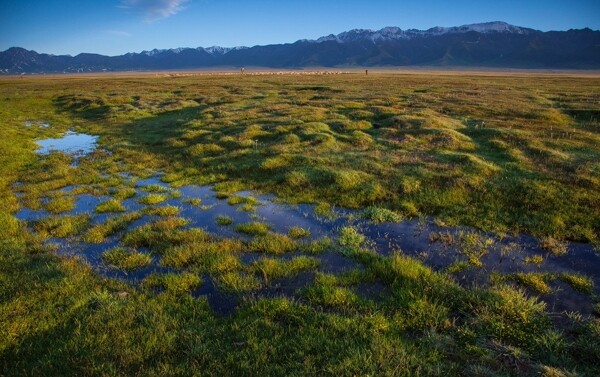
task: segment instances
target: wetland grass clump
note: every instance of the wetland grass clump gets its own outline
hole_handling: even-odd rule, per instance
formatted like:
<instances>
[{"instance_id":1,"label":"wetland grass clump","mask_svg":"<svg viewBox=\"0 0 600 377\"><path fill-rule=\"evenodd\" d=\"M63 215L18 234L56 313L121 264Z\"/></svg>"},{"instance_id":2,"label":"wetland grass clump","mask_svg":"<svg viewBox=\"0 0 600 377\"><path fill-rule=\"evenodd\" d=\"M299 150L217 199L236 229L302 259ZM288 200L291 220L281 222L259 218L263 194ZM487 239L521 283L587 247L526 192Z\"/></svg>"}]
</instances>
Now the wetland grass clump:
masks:
<instances>
[{"instance_id":1,"label":"wetland grass clump","mask_svg":"<svg viewBox=\"0 0 600 377\"><path fill-rule=\"evenodd\" d=\"M289 228L288 232L288 236L294 239L298 239L305 238L310 236L310 231L307 229L301 227L295 226Z\"/></svg>"},{"instance_id":2,"label":"wetland grass clump","mask_svg":"<svg viewBox=\"0 0 600 377\"><path fill-rule=\"evenodd\" d=\"M567 252L567 243L558 240L552 237L546 237L541 240L539 246L543 249L551 253L552 255L557 256L565 255Z\"/></svg>"},{"instance_id":3,"label":"wetland grass clump","mask_svg":"<svg viewBox=\"0 0 600 377\"><path fill-rule=\"evenodd\" d=\"M230 271L232 272L227 272L216 277L215 281L219 288L226 292L241 293L253 291L258 289L262 287L260 280L253 275L240 272Z\"/></svg>"},{"instance_id":4,"label":"wetland grass clump","mask_svg":"<svg viewBox=\"0 0 600 377\"><path fill-rule=\"evenodd\" d=\"M282 254L294 251L298 249L298 244L291 238L286 235L277 233L268 232L253 238L248 245L249 250L255 252L261 252L273 254Z\"/></svg>"},{"instance_id":5,"label":"wetland grass clump","mask_svg":"<svg viewBox=\"0 0 600 377\"><path fill-rule=\"evenodd\" d=\"M139 199L138 201L140 204L151 205L155 205L163 202L167 200L168 198L166 195L162 194L149 194Z\"/></svg>"},{"instance_id":6,"label":"wetland grass clump","mask_svg":"<svg viewBox=\"0 0 600 377\"><path fill-rule=\"evenodd\" d=\"M223 215L218 215L215 220L218 225L225 226L230 225L233 223L233 219L231 217Z\"/></svg>"},{"instance_id":7,"label":"wetland grass clump","mask_svg":"<svg viewBox=\"0 0 600 377\"><path fill-rule=\"evenodd\" d=\"M33 223L33 226L35 230L45 237L52 237L65 238L71 236L77 235L87 228L90 222L90 217L86 214L79 215L53 216L44 218Z\"/></svg>"},{"instance_id":8,"label":"wetland grass clump","mask_svg":"<svg viewBox=\"0 0 600 377\"><path fill-rule=\"evenodd\" d=\"M169 267L180 268L189 267L201 272L212 274L221 274L230 271L237 271L241 269L242 265L238 255L245 248L241 241L233 239L219 239L211 236L198 229L191 237L187 236L176 245L165 249L161 260L161 264Z\"/></svg>"},{"instance_id":9,"label":"wetland grass clump","mask_svg":"<svg viewBox=\"0 0 600 377\"><path fill-rule=\"evenodd\" d=\"M515 281L523 286L530 288L536 292L542 294L548 294L552 292L546 281L547 277L543 274L537 273L517 273L509 276L509 278Z\"/></svg>"},{"instance_id":10,"label":"wetland grass clump","mask_svg":"<svg viewBox=\"0 0 600 377\"><path fill-rule=\"evenodd\" d=\"M170 217L139 226L129 231L122 236L121 240L126 245L135 248L145 247L152 248L156 248L160 251L174 243L178 243L185 234L179 230L190 222L189 220L179 217Z\"/></svg>"},{"instance_id":11,"label":"wetland grass clump","mask_svg":"<svg viewBox=\"0 0 600 377\"><path fill-rule=\"evenodd\" d=\"M165 193L170 192L170 188L157 184L149 184L151 185L143 186L142 185L141 190L150 193Z\"/></svg>"},{"instance_id":12,"label":"wetland grass clump","mask_svg":"<svg viewBox=\"0 0 600 377\"><path fill-rule=\"evenodd\" d=\"M176 216L180 213L180 208L176 206L168 205L166 206L145 208L143 211L145 214L153 216L167 217Z\"/></svg>"},{"instance_id":13,"label":"wetland grass clump","mask_svg":"<svg viewBox=\"0 0 600 377\"><path fill-rule=\"evenodd\" d=\"M249 235L265 235L270 230L270 226L268 224L260 222L250 222L236 225L235 228L236 231L242 233Z\"/></svg>"},{"instance_id":14,"label":"wetland grass clump","mask_svg":"<svg viewBox=\"0 0 600 377\"><path fill-rule=\"evenodd\" d=\"M110 200L103 202L99 204L95 207L95 212L99 213L120 212L124 212L127 210L126 209L120 201L116 199L110 199Z\"/></svg>"},{"instance_id":15,"label":"wetland grass clump","mask_svg":"<svg viewBox=\"0 0 600 377\"><path fill-rule=\"evenodd\" d=\"M328 237L324 237L319 239L308 242L304 242L299 244L299 249L302 253L314 255L323 253L327 251L333 250L334 246L334 242Z\"/></svg>"},{"instance_id":16,"label":"wetland grass clump","mask_svg":"<svg viewBox=\"0 0 600 377\"><path fill-rule=\"evenodd\" d=\"M75 207L75 198L71 196L57 196L50 199L45 205L46 210L54 214L58 214L72 211Z\"/></svg>"},{"instance_id":17,"label":"wetland grass clump","mask_svg":"<svg viewBox=\"0 0 600 377\"><path fill-rule=\"evenodd\" d=\"M129 187L124 187L113 191L112 196L117 200L123 200L131 198L137 195L137 191L135 188Z\"/></svg>"},{"instance_id":18,"label":"wetland grass clump","mask_svg":"<svg viewBox=\"0 0 600 377\"><path fill-rule=\"evenodd\" d=\"M338 244L341 248L342 253L347 255L351 255L359 252L361 247L365 243L366 237L360 233L358 231L355 227L347 226L342 228L341 228L338 240Z\"/></svg>"},{"instance_id":19,"label":"wetland grass clump","mask_svg":"<svg viewBox=\"0 0 600 377\"><path fill-rule=\"evenodd\" d=\"M385 208L375 207L369 207L362 212L362 217L368 219L377 224L385 222L399 222L403 220L403 217L399 214L395 212Z\"/></svg>"},{"instance_id":20,"label":"wetland grass clump","mask_svg":"<svg viewBox=\"0 0 600 377\"><path fill-rule=\"evenodd\" d=\"M102 254L102 258L106 263L119 269L131 271L148 265L152 262L152 258L149 254L138 252L138 251L121 247L117 247L107 251Z\"/></svg>"},{"instance_id":21,"label":"wetland grass clump","mask_svg":"<svg viewBox=\"0 0 600 377\"><path fill-rule=\"evenodd\" d=\"M184 200L184 203L194 206L200 206L202 203L202 199L198 198L190 198Z\"/></svg>"},{"instance_id":22,"label":"wetland grass clump","mask_svg":"<svg viewBox=\"0 0 600 377\"><path fill-rule=\"evenodd\" d=\"M317 282L316 283L303 290L302 294L305 299L312 304L320 307L331 308L349 311L365 305L366 301L359 297L357 293L351 288L347 287L343 287Z\"/></svg>"},{"instance_id":23,"label":"wetland grass clump","mask_svg":"<svg viewBox=\"0 0 600 377\"><path fill-rule=\"evenodd\" d=\"M167 293L177 295L186 294L203 283L202 279L195 274L188 272L183 272L181 273L156 274L148 275L142 282L142 287L164 289Z\"/></svg>"},{"instance_id":24,"label":"wetland grass clump","mask_svg":"<svg viewBox=\"0 0 600 377\"><path fill-rule=\"evenodd\" d=\"M301 272L316 269L319 265L318 259L304 256L299 256L288 260L283 260L275 258L270 258L264 257L252 263L250 267L256 273L263 277L266 282L275 279L291 278Z\"/></svg>"},{"instance_id":25,"label":"wetland grass clump","mask_svg":"<svg viewBox=\"0 0 600 377\"><path fill-rule=\"evenodd\" d=\"M141 218L141 213L136 212L126 214L108 219L105 223L97 224L88 229L83 235L82 238L84 242L93 243L100 243L104 242L106 238L116 233L125 229L133 222Z\"/></svg>"},{"instance_id":26,"label":"wetland grass clump","mask_svg":"<svg viewBox=\"0 0 600 377\"><path fill-rule=\"evenodd\" d=\"M577 274L567 273L562 273L558 275L558 279L570 285L571 287L580 292L589 294L593 292L593 281L589 277Z\"/></svg>"},{"instance_id":27,"label":"wetland grass clump","mask_svg":"<svg viewBox=\"0 0 600 377\"><path fill-rule=\"evenodd\" d=\"M530 257L526 257L524 260L524 263L528 264L532 264L539 265L543 263L544 259L542 255L537 254Z\"/></svg>"}]
</instances>

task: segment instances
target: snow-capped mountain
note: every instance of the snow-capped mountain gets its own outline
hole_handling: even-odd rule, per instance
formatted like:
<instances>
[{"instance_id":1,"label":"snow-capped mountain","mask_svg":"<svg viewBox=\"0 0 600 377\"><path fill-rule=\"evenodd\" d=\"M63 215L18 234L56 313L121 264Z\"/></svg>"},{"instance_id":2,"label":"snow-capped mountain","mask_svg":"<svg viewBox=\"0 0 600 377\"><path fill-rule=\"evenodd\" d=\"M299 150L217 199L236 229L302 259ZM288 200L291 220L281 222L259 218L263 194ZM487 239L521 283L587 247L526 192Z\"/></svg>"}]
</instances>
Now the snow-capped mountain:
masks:
<instances>
[{"instance_id":1,"label":"snow-capped mountain","mask_svg":"<svg viewBox=\"0 0 600 377\"><path fill-rule=\"evenodd\" d=\"M187 69L197 69L209 67L267 67L278 68L331 67L458 66L536 68L600 68L600 32L588 29L544 32L497 21L452 27L435 27L427 30L403 29L396 27L386 27L379 30L357 29L321 37L315 40L299 40L293 43L248 47L222 47L218 46L190 48L156 49L110 57L96 54L83 53L76 56L40 54L20 48L14 47L0 53L0 74L142 70Z\"/></svg>"},{"instance_id":2,"label":"snow-capped mountain","mask_svg":"<svg viewBox=\"0 0 600 377\"><path fill-rule=\"evenodd\" d=\"M534 30L511 25L500 21L493 22L472 24L455 27L436 27L425 30L421 30L413 29L403 30L398 27L386 27L379 30L363 29L355 29L341 33L337 35L331 34L308 42L318 42L335 41L341 43L354 42L364 40L369 40L373 42L420 38L438 36L446 34L456 34L472 32L485 34L492 33L503 33L526 34Z\"/></svg>"}]
</instances>

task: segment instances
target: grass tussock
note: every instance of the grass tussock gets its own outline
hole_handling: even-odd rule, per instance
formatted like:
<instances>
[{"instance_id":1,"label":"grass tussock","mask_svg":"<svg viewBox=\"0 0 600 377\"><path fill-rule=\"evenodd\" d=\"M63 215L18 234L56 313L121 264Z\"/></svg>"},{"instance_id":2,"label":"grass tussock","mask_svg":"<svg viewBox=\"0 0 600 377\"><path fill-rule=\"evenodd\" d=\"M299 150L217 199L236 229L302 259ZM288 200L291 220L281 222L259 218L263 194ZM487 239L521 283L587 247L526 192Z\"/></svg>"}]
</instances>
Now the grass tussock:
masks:
<instances>
[{"instance_id":1,"label":"grass tussock","mask_svg":"<svg viewBox=\"0 0 600 377\"><path fill-rule=\"evenodd\" d=\"M107 237L111 236L120 231L124 230L133 222L141 218L141 214L138 212L133 212L131 213L122 215L108 219L105 223L94 225L85 232L82 237L83 241L90 243L103 243Z\"/></svg>"},{"instance_id":2,"label":"grass tussock","mask_svg":"<svg viewBox=\"0 0 600 377\"><path fill-rule=\"evenodd\" d=\"M167 200L168 198L166 195L162 194L149 194L147 195L142 197L137 201L141 204L150 205L155 205L163 202Z\"/></svg>"},{"instance_id":3,"label":"grass tussock","mask_svg":"<svg viewBox=\"0 0 600 377\"><path fill-rule=\"evenodd\" d=\"M34 227L35 230L45 237L53 237L64 238L78 234L87 228L90 221L89 215L85 214L80 215L64 216L54 216L45 218L35 222Z\"/></svg>"},{"instance_id":4,"label":"grass tussock","mask_svg":"<svg viewBox=\"0 0 600 377\"><path fill-rule=\"evenodd\" d=\"M126 209L120 201L115 199L111 199L109 200L101 203L96 206L95 211L95 212L99 213L120 212L124 212L127 210Z\"/></svg>"},{"instance_id":5,"label":"grass tussock","mask_svg":"<svg viewBox=\"0 0 600 377\"><path fill-rule=\"evenodd\" d=\"M269 224L258 222L251 222L249 223L239 224L235 226L235 230L238 232L250 235L266 235L270 228Z\"/></svg>"},{"instance_id":6,"label":"grass tussock","mask_svg":"<svg viewBox=\"0 0 600 377\"><path fill-rule=\"evenodd\" d=\"M153 258L148 254L129 249L118 247L105 251L102 255L103 260L108 264L122 270L134 270L149 265Z\"/></svg>"}]
</instances>

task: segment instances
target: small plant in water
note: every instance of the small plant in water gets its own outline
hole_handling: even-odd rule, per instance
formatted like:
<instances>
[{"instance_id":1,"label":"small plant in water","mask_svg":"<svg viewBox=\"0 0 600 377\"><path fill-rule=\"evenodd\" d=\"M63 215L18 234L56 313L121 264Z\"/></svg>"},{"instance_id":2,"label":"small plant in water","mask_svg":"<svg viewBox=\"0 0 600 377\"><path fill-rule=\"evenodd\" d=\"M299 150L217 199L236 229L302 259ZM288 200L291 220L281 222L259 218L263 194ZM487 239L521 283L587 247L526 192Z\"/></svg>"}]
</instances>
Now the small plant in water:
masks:
<instances>
[{"instance_id":1,"label":"small plant in water","mask_svg":"<svg viewBox=\"0 0 600 377\"><path fill-rule=\"evenodd\" d=\"M202 202L203 201L199 198L192 198L184 200L184 203L189 204L193 206L200 206Z\"/></svg>"},{"instance_id":2,"label":"small plant in water","mask_svg":"<svg viewBox=\"0 0 600 377\"><path fill-rule=\"evenodd\" d=\"M95 209L95 212L99 213L116 212L124 212L127 210L126 209L119 200L114 199L110 199L110 200L104 202L97 205Z\"/></svg>"},{"instance_id":3,"label":"small plant in water","mask_svg":"<svg viewBox=\"0 0 600 377\"><path fill-rule=\"evenodd\" d=\"M235 230L239 232L250 235L264 235L268 232L270 228L268 224L259 222L251 222L249 223L240 224L235 227Z\"/></svg>"},{"instance_id":4,"label":"small plant in water","mask_svg":"<svg viewBox=\"0 0 600 377\"><path fill-rule=\"evenodd\" d=\"M310 236L310 231L301 227L294 226L289 229L288 234L291 238L299 239L300 238L305 238Z\"/></svg>"},{"instance_id":5,"label":"small plant in water","mask_svg":"<svg viewBox=\"0 0 600 377\"><path fill-rule=\"evenodd\" d=\"M120 269L127 270L132 270L146 266L151 263L152 257L148 254L143 253L130 249L119 247L117 247L105 252L102 256L105 262Z\"/></svg>"},{"instance_id":6,"label":"small plant in water","mask_svg":"<svg viewBox=\"0 0 600 377\"><path fill-rule=\"evenodd\" d=\"M543 249L549 252L555 256L565 255L567 252L567 243L555 239L551 237L546 237L541 240L539 246Z\"/></svg>"},{"instance_id":7,"label":"small plant in water","mask_svg":"<svg viewBox=\"0 0 600 377\"><path fill-rule=\"evenodd\" d=\"M144 213L149 215L166 217L169 216L175 216L179 214L179 207L168 205L166 206L147 208L144 211Z\"/></svg>"},{"instance_id":8,"label":"small plant in water","mask_svg":"<svg viewBox=\"0 0 600 377\"><path fill-rule=\"evenodd\" d=\"M542 263L544 259L542 255L534 255L530 257L526 257L524 260L524 263L530 264L534 264L538 265Z\"/></svg>"},{"instance_id":9,"label":"small plant in water","mask_svg":"<svg viewBox=\"0 0 600 377\"><path fill-rule=\"evenodd\" d=\"M225 226L229 225L233 223L233 219L231 217L223 215L218 215L216 218L216 223L219 225Z\"/></svg>"},{"instance_id":10,"label":"small plant in water","mask_svg":"<svg viewBox=\"0 0 600 377\"><path fill-rule=\"evenodd\" d=\"M262 252L274 254L281 254L292 251L296 250L298 246L295 241L286 235L282 234L274 233L268 233L252 240L248 246L251 251L256 252Z\"/></svg>"},{"instance_id":11,"label":"small plant in water","mask_svg":"<svg viewBox=\"0 0 600 377\"><path fill-rule=\"evenodd\" d=\"M353 254L359 251L360 248L365 241L365 236L359 233L356 228L348 226L342 228L338 239L338 243L341 247L344 254Z\"/></svg>"},{"instance_id":12,"label":"small plant in water","mask_svg":"<svg viewBox=\"0 0 600 377\"><path fill-rule=\"evenodd\" d=\"M362 216L367 219L371 220L373 223L394 222L399 222L403 219L401 215L397 213L385 208L373 207L369 207L363 211Z\"/></svg>"},{"instance_id":13,"label":"small plant in water","mask_svg":"<svg viewBox=\"0 0 600 377\"><path fill-rule=\"evenodd\" d=\"M73 197L59 196L58 197L52 198L45 206L48 211L52 213L61 213L70 211L74 209L75 205L75 200Z\"/></svg>"},{"instance_id":14,"label":"small plant in water","mask_svg":"<svg viewBox=\"0 0 600 377\"><path fill-rule=\"evenodd\" d=\"M138 200L139 203L149 205L153 205L158 204L167 200L167 196L163 194L150 194L143 197Z\"/></svg>"}]
</instances>

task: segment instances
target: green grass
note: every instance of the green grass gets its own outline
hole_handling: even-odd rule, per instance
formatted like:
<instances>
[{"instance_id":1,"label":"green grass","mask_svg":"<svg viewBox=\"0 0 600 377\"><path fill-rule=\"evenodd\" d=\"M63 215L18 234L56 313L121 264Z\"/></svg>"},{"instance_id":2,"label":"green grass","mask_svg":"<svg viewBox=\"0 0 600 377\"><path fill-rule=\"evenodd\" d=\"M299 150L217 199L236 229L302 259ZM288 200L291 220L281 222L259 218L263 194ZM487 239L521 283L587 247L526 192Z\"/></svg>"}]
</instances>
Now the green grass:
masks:
<instances>
[{"instance_id":1,"label":"green grass","mask_svg":"<svg viewBox=\"0 0 600 377\"><path fill-rule=\"evenodd\" d=\"M255 252L262 252L272 254L282 254L294 251L298 249L298 244L291 238L286 235L277 233L268 232L266 234L255 237L248 245L249 250Z\"/></svg>"},{"instance_id":2,"label":"green grass","mask_svg":"<svg viewBox=\"0 0 600 377\"><path fill-rule=\"evenodd\" d=\"M233 219L230 217L222 215L218 215L216 218L216 223L219 225L225 226L229 225L233 223Z\"/></svg>"},{"instance_id":3,"label":"green grass","mask_svg":"<svg viewBox=\"0 0 600 377\"><path fill-rule=\"evenodd\" d=\"M72 211L75 206L75 198L66 196L56 196L49 200L45 205L46 210L52 213L57 214Z\"/></svg>"},{"instance_id":4,"label":"green grass","mask_svg":"<svg viewBox=\"0 0 600 377\"><path fill-rule=\"evenodd\" d=\"M310 236L310 230L295 226L290 228L288 231L288 236L295 239L305 238Z\"/></svg>"},{"instance_id":5,"label":"green grass","mask_svg":"<svg viewBox=\"0 0 600 377\"><path fill-rule=\"evenodd\" d=\"M123 200L131 198L137 195L137 192L135 188L128 187L124 187L114 191L113 195L115 199L119 200Z\"/></svg>"},{"instance_id":6,"label":"green grass","mask_svg":"<svg viewBox=\"0 0 600 377\"><path fill-rule=\"evenodd\" d=\"M146 192L153 193L166 193L170 191L168 187L165 187L161 185L156 184L153 184L149 185L141 187L141 190Z\"/></svg>"},{"instance_id":7,"label":"green grass","mask_svg":"<svg viewBox=\"0 0 600 377\"><path fill-rule=\"evenodd\" d=\"M360 234L360 232L354 227L347 226L340 229L340 234L338 239L338 243L341 248L342 252L348 255L351 255L359 252L361 247L364 243L366 239L364 235Z\"/></svg>"},{"instance_id":8,"label":"green grass","mask_svg":"<svg viewBox=\"0 0 600 377\"><path fill-rule=\"evenodd\" d=\"M324 252L329 251L334 249L334 243L329 237L324 237L319 239L309 242L300 243L298 246L302 253L309 254L320 254Z\"/></svg>"},{"instance_id":9,"label":"green grass","mask_svg":"<svg viewBox=\"0 0 600 377\"><path fill-rule=\"evenodd\" d=\"M540 245L541 248L549 252L553 255L558 256L567 254L567 247L566 243L555 239L551 237L546 237L541 240Z\"/></svg>"},{"instance_id":10,"label":"green grass","mask_svg":"<svg viewBox=\"0 0 600 377\"><path fill-rule=\"evenodd\" d=\"M151 288L162 288L166 290L166 292L176 295L181 295L189 292L202 284L202 279L196 275L191 273L187 273L152 274L143 280L142 285Z\"/></svg>"},{"instance_id":11,"label":"green grass","mask_svg":"<svg viewBox=\"0 0 600 377\"><path fill-rule=\"evenodd\" d=\"M155 205L163 202L167 200L167 196L163 194L149 194L147 195L142 197L137 201L141 204L150 205Z\"/></svg>"},{"instance_id":12,"label":"green grass","mask_svg":"<svg viewBox=\"0 0 600 377\"><path fill-rule=\"evenodd\" d=\"M88 225L90 221L89 215L85 214L80 215L47 217L34 223L34 229L44 236L49 237L54 237L63 238L76 235L83 231Z\"/></svg>"},{"instance_id":13,"label":"green grass","mask_svg":"<svg viewBox=\"0 0 600 377\"><path fill-rule=\"evenodd\" d=\"M170 216L174 216L178 215L180 210L179 207L174 206L170 205L166 205L168 206L154 207L144 209L144 213L149 215L156 216L166 217Z\"/></svg>"},{"instance_id":14,"label":"green grass","mask_svg":"<svg viewBox=\"0 0 600 377\"><path fill-rule=\"evenodd\" d=\"M318 267L319 261L314 258L304 256L300 256L287 260L282 260L274 258L268 258L264 257L252 263L251 268L267 282L272 280L292 277L303 271L313 270Z\"/></svg>"},{"instance_id":15,"label":"green grass","mask_svg":"<svg viewBox=\"0 0 600 377\"><path fill-rule=\"evenodd\" d=\"M96 206L95 211L95 212L99 213L116 212L124 212L127 210L126 209L120 201L115 199L111 199L109 200L101 203Z\"/></svg>"},{"instance_id":16,"label":"green grass","mask_svg":"<svg viewBox=\"0 0 600 377\"><path fill-rule=\"evenodd\" d=\"M203 201L199 198L189 198L191 199L186 199L185 198L184 203L189 204L193 206L200 206L202 202Z\"/></svg>"},{"instance_id":17,"label":"green grass","mask_svg":"<svg viewBox=\"0 0 600 377\"><path fill-rule=\"evenodd\" d=\"M220 275L215 279L217 284L219 288L226 292L239 293L243 293L253 291L261 288L261 284L259 280L255 276L248 274L232 271L230 271Z\"/></svg>"},{"instance_id":18,"label":"green grass","mask_svg":"<svg viewBox=\"0 0 600 377\"><path fill-rule=\"evenodd\" d=\"M593 281L589 277L580 275L565 273L558 274L558 278L571 286L576 290L585 293L593 293Z\"/></svg>"},{"instance_id":19,"label":"green grass","mask_svg":"<svg viewBox=\"0 0 600 377\"><path fill-rule=\"evenodd\" d=\"M153 259L149 254L138 252L137 251L119 247L117 247L104 252L102 255L103 260L108 264L122 270L134 270L149 265Z\"/></svg>"},{"instance_id":20,"label":"green grass","mask_svg":"<svg viewBox=\"0 0 600 377\"><path fill-rule=\"evenodd\" d=\"M386 257L371 249L358 228L342 228L337 240L297 241L289 236L270 233L267 224L246 226L253 240L222 239L199 229L186 229L187 221L171 215L118 236L126 250L147 247L163 266L181 271L147 277L139 288L114 279L100 278L80 259L56 256L44 238L78 236L97 243L126 229L133 219L117 216L91 228L88 216L51 216L27 225L13 216L21 208L46 209L67 215L76 194L111 195L118 202L136 196L135 180L119 176L125 171L143 179L163 172L161 179L173 188L188 184L213 185L218 196L240 202L235 193L248 189L277 195L279 201L314 204L319 217L332 217L334 208L368 209L375 221L389 221L383 207L405 217L435 218L438 224L471 226L483 231L454 235L443 230L431 240L460 249L455 271L476 266L494 248L485 232L526 233L542 239L542 248L559 255L566 251L564 240L598 243L600 137L597 124L598 78L591 76L520 74L385 74L360 75L154 75L0 78L0 117L3 121L0 143L0 360L1 375L422 375L599 375L600 323L597 318L572 313L556 320L534 290L515 289L514 284L546 288L561 281L586 294L598 311L592 279L583 275L547 273L495 281L489 286L458 285L446 271L436 272L417 260L398 253ZM337 249L359 266L342 274L316 274L315 281L289 297L261 297L262 288L277 288L277 278L315 269L314 260L303 256L244 264L241 252L252 251L275 253L297 252L316 255ZM70 128L100 136L101 151L77 161L61 152L37 157L33 140L56 136ZM215 314L206 297L190 295L206 274L219 292L233 293L237 300L230 315ZM165 200L179 193L170 189L142 195ZM51 128L22 127L26 120L46 120ZM246 210L256 209L256 203L237 203ZM514 259L516 247L500 251ZM67 197L59 190L74 187ZM380 293L365 294L367 287Z\"/></svg>"},{"instance_id":21,"label":"green grass","mask_svg":"<svg viewBox=\"0 0 600 377\"><path fill-rule=\"evenodd\" d=\"M83 241L90 243L101 243L105 241L106 237L113 235L118 232L123 230L134 221L141 218L141 215L138 211L126 214L108 219L105 223L94 225L85 232L82 237Z\"/></svg>"},{"instance_id":22,"label":"green grass","mask_svg":"<svg viewBox=\"0 0 600 377\"><path fill-rule=\"evenodd\" d=\"M239 224L235 226L235 230L238 232L250 235L266 235L270 228L269 224L258 222L251 222L249 223Z\"/></svg>"},{"instance_id":23,"label":"green grass","mask_svg":"<svg viewBox=\"0 0 600 377\"><path fill-rule=\"evenodd\" d=\"M363 211L362 216L367 219L371 220L373 223L394 222L399 222L404 218L399 214L394 212L388 209L376 207L369 207Z\"/></svg>"}]
</instances>

